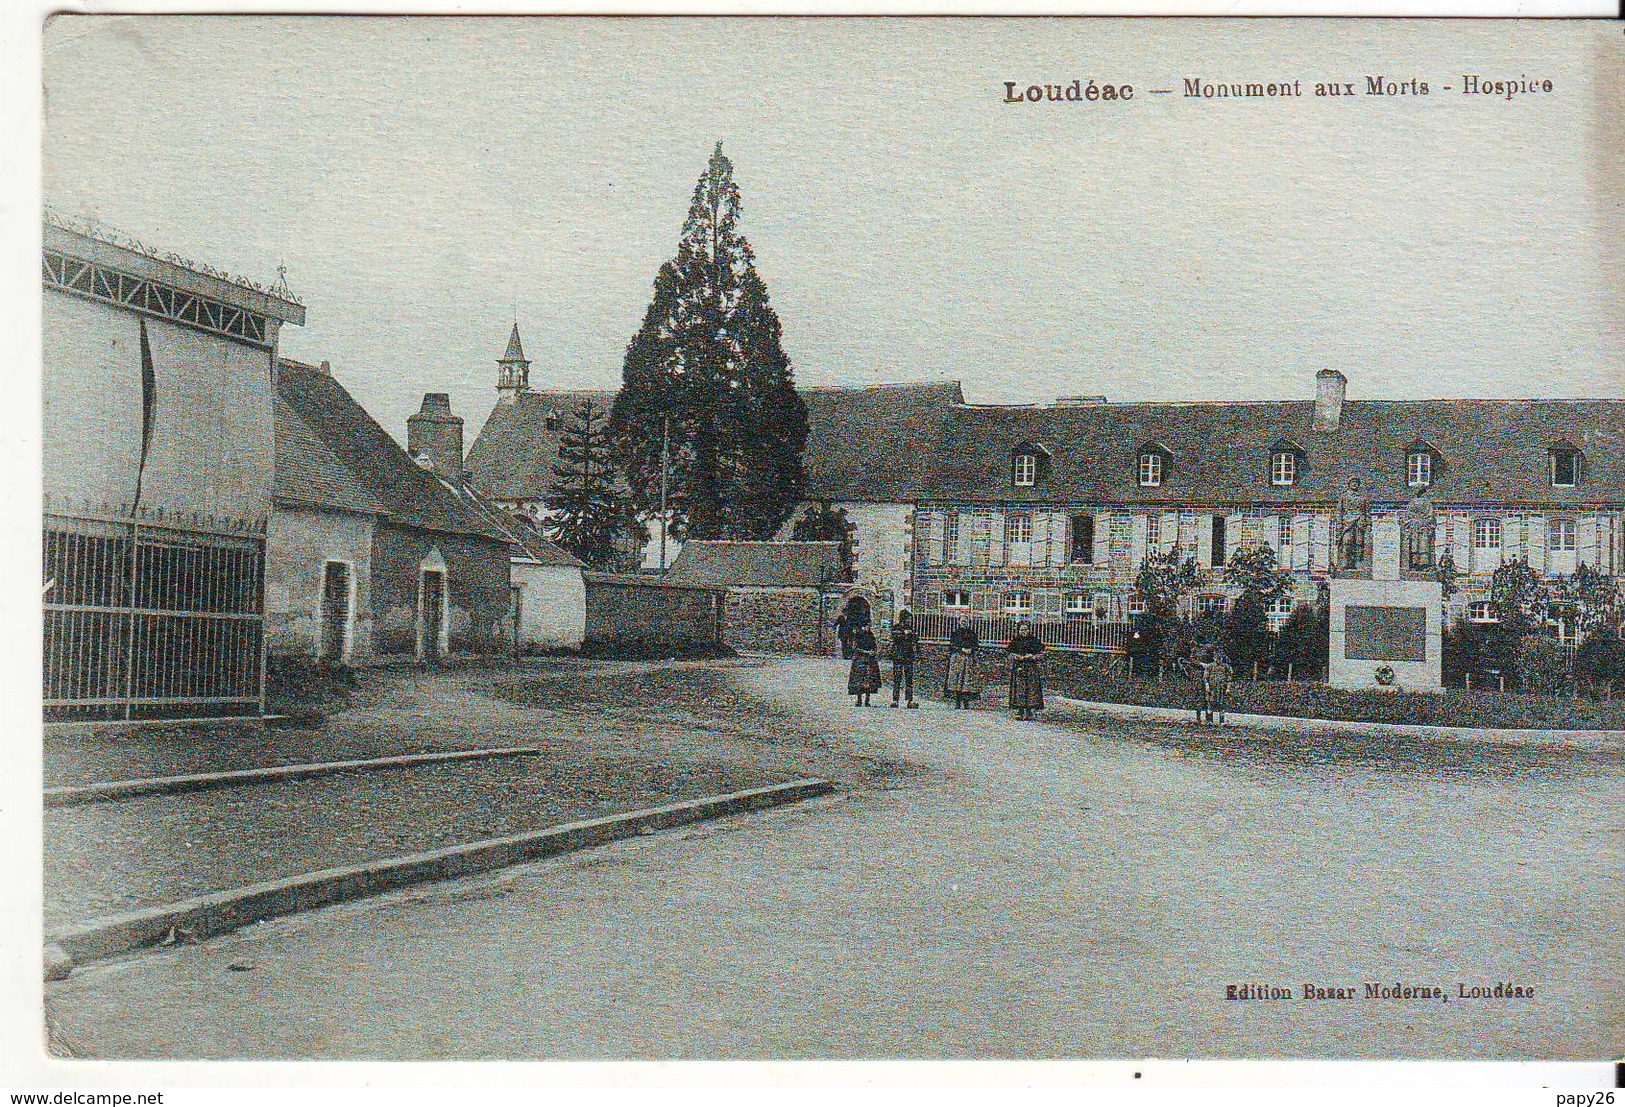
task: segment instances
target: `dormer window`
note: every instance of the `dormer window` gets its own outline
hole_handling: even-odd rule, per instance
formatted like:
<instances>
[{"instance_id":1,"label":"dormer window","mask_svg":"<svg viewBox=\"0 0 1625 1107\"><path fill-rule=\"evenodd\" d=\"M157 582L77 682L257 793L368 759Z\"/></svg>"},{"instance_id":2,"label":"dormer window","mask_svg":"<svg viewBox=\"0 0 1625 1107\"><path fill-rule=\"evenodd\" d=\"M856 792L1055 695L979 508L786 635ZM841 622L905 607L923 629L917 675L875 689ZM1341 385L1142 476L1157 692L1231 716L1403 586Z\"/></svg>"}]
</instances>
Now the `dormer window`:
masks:
<instances>
[{"instance_id":1,"label":"dormer window","mask_svg":"<svg viewBox=\"0 0 1625 1107\"><path fill-rule=\"evenodd\" d=\"M1152 441L1141 445L1137 452L1135 474L1138 486L1145 488L1157 488L1163 485L1169 474L1172 455L1168 448L1159 442Z\"/></svg>"},{"instance_id":2,"label":"dormer window","mask_svg":"<svg viewBox=\"0 0 1625 1107\"><path fill-rule=\"evenodd\" d=\"M1550 463L1550 483L1553 488L1574 488L1580 483L1581 467L1581 454L1573 448L1565 445L1560 445L1552 448L1549 453Z\"/></svg>"},{"instance_id":3,"label":"dormer window","mask_svg":"<svg viewBox=\"0 0 1625 1107\"><path fill-rule=\"evenodd\" d=\"M1033 443L1024 443L1015 447L1012 454L1011 471L1013 485L1018 488L1032 488L1047 477L1049 468L1049 456L1047 450L1041 445Z\"/></svg>"},{"instance_id":4,"label":"dormer window","mask_svg":"<svg viewBox=\"0 0 1625 1107\"><path fill-rule=\"evenodd\" d=\"M1290 487L1296 485L1305 452L1298 444L1290 440L1282 439L1274 444L1270 449L1269 482L1274 487Z\"/></svg>"},{"instance_id":5,"label":"dormer window","mask_svg":"<svg viewBox=\"0 0 1625 1107\"><path fill-rule=\"evenodd\" d=\"M1428 451L1412 450L1407 456L1406 479L1407 486L1411 488L1426 488L1432 484L1432 456Z\"/></svg>"},{"instance_id":6,"label":"dormer window","mask_svg":"<svg viewBox=\"0 0 1625 1107\"><path fill-rule=\"evenodd\" d=\"M1296 483L1297 471L1297 455L1291 451L1277 449L1272 454L1270 477L1272 486L1291 486Z\"/></svg>"}]
</instances>

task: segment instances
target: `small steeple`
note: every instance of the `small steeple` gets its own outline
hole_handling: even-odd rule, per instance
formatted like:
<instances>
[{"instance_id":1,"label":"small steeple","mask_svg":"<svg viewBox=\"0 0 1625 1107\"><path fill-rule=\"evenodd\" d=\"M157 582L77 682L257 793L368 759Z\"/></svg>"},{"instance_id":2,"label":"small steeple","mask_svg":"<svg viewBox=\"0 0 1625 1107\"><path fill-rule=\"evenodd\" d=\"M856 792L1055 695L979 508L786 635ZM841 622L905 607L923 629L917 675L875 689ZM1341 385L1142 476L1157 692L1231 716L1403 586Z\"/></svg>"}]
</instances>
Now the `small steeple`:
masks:
<instances>
[{"instance_id":1,"label":"small steeple","mask_svg":"<svg viewBox=\"0 0 1625 1107\"><path fill-rule=\"evenodd\" d=\"M512 403L519 395L529 391L528 380L528 370L531 363L525 358L517 322L515 322L503 357L498 360L499 372L498 385L499 403Z\"/></svg>"}]
</instances>

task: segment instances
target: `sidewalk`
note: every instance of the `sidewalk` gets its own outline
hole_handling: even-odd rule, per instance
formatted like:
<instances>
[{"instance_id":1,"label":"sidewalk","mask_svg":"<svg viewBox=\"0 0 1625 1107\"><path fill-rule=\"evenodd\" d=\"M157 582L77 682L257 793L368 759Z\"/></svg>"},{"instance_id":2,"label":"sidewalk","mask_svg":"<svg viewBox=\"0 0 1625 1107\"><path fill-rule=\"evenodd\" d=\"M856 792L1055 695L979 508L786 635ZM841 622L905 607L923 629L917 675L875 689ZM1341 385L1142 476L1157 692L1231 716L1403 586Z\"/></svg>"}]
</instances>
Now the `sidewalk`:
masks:
<instances>
[{"instance_id":1,"label":"sidewalk","mask_svg":"<svg viewBox=\"0 0 1625 1107\"><path fill-rule=\"evenodd\" d=\"M1460 743L1486 743L1511 746L1552 746L1598 752L1625 750L1625 731L1597 730L1473 728L1415 724L1369 722L1301 717L1226 713L1224 726L1278 730L1350 733L1375 736L1419 736ZM1047 701L1081 712L1125 719L1195 723L1193 710L1081 700L1046 692Z\"/></svg>"},{"instance_id":2,"label":"sidewalk","mask_svg":"<svg viewBox=\"0 0 1625 1107\"><path fill-rule=\"evenodd\" d=\"M57 742L47 780L51 785L107 780L109 770L139 775L200 768L229 770L364 754L379 755L486 746L525 746L541 750L537 756L402 766L211 791L153 795L46 809L43 819L46 929L323 869L341 867L803 778L832 778L861 785L881 771L852 754L817 746L817 735L766 703L717 697L711 672L539 665L498 672L379 675L323 727L211 741L204 730Z\"/></svg>"}]
</instances>

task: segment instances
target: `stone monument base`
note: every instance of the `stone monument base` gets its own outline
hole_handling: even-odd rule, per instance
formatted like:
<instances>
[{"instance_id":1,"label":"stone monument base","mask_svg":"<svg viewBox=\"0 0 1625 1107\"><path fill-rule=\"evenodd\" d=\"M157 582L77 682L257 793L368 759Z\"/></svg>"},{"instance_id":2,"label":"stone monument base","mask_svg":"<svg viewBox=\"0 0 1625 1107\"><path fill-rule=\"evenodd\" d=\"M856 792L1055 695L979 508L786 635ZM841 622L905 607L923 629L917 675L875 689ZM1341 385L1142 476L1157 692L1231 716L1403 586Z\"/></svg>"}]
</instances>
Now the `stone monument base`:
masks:
<instances>
[{"instance_id":1,"label":"stone monument base","mask_svg":"<svg viewBox=\"0 0 1625 1107\"><path fill-rule=\"evenodd\" d=\"M1338 688L1439 691L1442 684L1442 588L1437 581L1377 580L1335 577L1330 581L1330 634L1328 682Z\"/></svg>"}]
</instances>

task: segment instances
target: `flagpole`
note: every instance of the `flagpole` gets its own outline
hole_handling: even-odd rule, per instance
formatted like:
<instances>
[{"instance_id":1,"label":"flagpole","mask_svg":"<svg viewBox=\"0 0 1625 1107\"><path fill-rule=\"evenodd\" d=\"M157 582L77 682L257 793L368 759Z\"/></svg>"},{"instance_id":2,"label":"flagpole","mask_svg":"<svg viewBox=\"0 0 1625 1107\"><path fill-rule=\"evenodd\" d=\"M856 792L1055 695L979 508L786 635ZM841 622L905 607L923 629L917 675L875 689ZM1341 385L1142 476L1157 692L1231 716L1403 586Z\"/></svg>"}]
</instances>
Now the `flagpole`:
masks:
<instances>
[{"instance_id":1,"label":"flagpole","mask_svg":"<svg viewBox=\"0 0 1625 1107\"><path fill-rule=\"evenodd\" d=\"M659 561L660 571L663 575L667 568L667 531L669 527L668 494L669 460L669 415L663 419L661 466L661 524Z\"/></svg>"}]
</instances>

